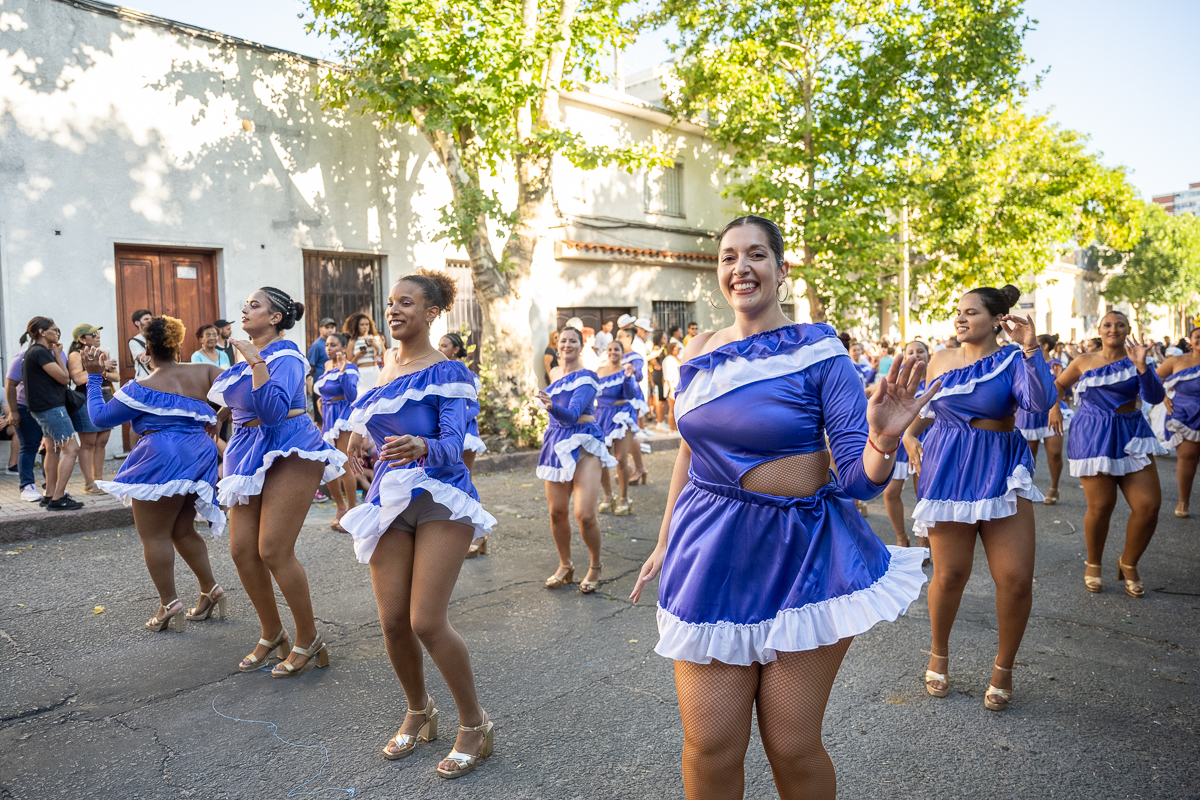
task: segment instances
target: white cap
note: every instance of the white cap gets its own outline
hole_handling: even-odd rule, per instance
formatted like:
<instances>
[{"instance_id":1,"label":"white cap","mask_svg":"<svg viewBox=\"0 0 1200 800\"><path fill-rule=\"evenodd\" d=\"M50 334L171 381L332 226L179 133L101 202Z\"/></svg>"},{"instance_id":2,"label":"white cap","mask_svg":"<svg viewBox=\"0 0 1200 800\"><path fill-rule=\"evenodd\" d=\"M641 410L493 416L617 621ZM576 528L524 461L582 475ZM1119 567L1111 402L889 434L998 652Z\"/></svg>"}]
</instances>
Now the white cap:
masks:
<instances>
[{"instance_id":1,"label":"white cap","mask_svg":"<svg viewBox=\"0 0 1200 800\"><path fill-rule=\"evenodd\" d=\"M584 326L581 318L577 317L573 317L566 321L566 327L573 327L577 329L582 330Z\"/></svg>"},{"instance_id":2,"label":"white cap","mask_svg":"<svg viewBox=\"0 0 1200 800\"><path fill-rule=\"evenodd\" d=\"M634 323L636 327L641 328L645 330L650 331L654 330L654 329L650 321L646 318L637 318Z\"/></svg>"},{"instance_id":3,"label":"white cap","mask_svg":"<svg viewBox=\"0 0 1200 800\"><path fill-rule=\"evenodd\" d=\"M635 318L628 314L622 314L617 320L617 328L626 328L635 323Z\"/></svg>"}]
</instances>

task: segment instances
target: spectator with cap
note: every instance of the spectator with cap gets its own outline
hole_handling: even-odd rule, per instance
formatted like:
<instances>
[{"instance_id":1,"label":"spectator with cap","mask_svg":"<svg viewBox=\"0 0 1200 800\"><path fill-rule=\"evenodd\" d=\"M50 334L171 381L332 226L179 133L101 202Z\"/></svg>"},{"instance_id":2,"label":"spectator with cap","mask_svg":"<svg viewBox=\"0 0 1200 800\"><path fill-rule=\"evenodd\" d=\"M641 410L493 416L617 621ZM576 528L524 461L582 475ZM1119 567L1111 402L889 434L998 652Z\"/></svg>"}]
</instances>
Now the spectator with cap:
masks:
<instances>
[{"instance_id":1,"label":"spectator with cap","mask_svg":"<svg viewBox=\"0 0 1200 800\"><path fill-rule=\"evenodd\" d=\"M319 321L319 330L318 335L309 348L307 354L307 360L310 365L310 377L318 372L323 372L328 359L326 351L326 341L330 335L337 332L337 323L333 318L325 317Z\"/></svg>"},{"instance_id":2,"label":"spectator with cap","mask_svg":"<svg viewBox=\"0 0 1200 800\"><path fill-rule=\"evenodd\" d=\"M100 427L92 422L86 405L88 374L83 362L83 354L86 349L100 347L100 327L82 323L74 328L68 352L67 367L73 389L77 396L77 407L68 410L72 425L79 439L77 462L85 483L84 495L103 495L106 493L95 483L104 479L103 469L106 449L112 429ZM120 379L117 363L110 360L108 353L98 349L97 354L103 369L101 373L101 392L106 401L112 398L115 385Z\"/></svg>"},{"instance_id":3,"label":"spectator with cap","mask_svg":"<svg viewBox=\"0 0 1200 800\"><path fill-rule=\"evenodd\" d=\"M149 376L150 371L150 357L147 351L146 339L142 333L143 326L149 323L153 316L151 311L147 309L137 309L131 316L131 320L138 332L126 342L133 362L135 380Z\"/></svg>"},{"instance_id":4,"label":"spectator with cap","mask_svg":"<svg viewBox=\"0 0 1200 800\"><path fill-rule=\"evenodd\" d=\"M236 363L236 357L235 350L230 341L232 323L224 319L219 319L213 323L217 333L217 349L225 354L230 365Z\"/></svg>"},{"instance_id":5,"label":"spectator with cap","mask_svg":"<svg viewBox=\"0 0 1200 800\"><path fill-rule=\"evenodd\" d=\"M600 330L595 334L594 341L594 348L598 354L603 355L609 345L614 340L613 331L614 320L609 319L602 321Z\"/></svg>"}]
</instances>

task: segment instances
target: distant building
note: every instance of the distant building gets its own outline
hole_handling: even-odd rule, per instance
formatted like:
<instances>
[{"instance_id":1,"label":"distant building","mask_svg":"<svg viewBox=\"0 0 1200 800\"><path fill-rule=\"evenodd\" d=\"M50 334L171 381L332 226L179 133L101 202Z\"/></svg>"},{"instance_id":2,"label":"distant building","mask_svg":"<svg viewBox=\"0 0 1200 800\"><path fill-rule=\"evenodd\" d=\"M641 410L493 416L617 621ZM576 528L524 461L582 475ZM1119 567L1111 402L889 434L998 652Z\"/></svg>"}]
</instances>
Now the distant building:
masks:
<instances>
[{"instance_id":1,"label":"distant building","mask_svg":"<svg viewBox=\"0 0 1200 800\"><path fill-rule=\"evenodd\" d=\"M1181 214L1186 213L1194 215L1200 215L1200 182L1190 184L1187 190L1154 196L1153 201L1161 206L1170 214Z\"/></svg>"}]
</instances>

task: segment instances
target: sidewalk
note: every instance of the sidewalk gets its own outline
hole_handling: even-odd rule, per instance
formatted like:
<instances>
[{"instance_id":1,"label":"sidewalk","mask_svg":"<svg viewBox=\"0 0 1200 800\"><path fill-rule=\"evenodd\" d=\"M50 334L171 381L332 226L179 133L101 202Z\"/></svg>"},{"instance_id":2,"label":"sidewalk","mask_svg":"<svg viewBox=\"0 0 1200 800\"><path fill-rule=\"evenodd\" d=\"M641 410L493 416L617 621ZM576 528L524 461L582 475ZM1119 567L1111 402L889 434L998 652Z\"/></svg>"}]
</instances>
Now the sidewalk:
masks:
<instances>
[{"instance_id":1,"label":"sidewalk","mask_svg":"<svg viewBox=\"0 0 1200 800\"><path fill-rule=\"evenodd\" d=\"M133 518L131 509L124 506L116 498L106 495L89 496L83 493L84 484L77 465L68 484L68 491L74 499L84 503L84 508L72 511L48 511L35 502L21 500L18 474L0 470L0 544L131 525ZM104 466L105 479L114 476L121 462L114 459L107 459ZM36 480L41 481L43 474L39 466L35 471Z\"/></svg>"}]
</instances>

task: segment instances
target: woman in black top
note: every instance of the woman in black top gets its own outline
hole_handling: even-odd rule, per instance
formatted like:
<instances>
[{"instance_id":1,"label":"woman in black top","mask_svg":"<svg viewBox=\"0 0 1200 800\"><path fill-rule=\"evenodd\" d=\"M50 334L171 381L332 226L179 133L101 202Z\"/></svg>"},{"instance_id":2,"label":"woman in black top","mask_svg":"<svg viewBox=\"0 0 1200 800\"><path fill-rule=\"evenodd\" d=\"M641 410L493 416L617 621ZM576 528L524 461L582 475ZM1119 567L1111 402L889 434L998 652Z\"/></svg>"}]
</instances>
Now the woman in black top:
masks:
<instances>
[{"instance_id":1,"label":"woman in black top","mask_svg":"<svg viewBox=\"0 0 1200 800\"><path fill-rule=\"evenodd\" d=\"M50 510L70 510L81 508L83 504L66 496L66 486L74 465L79 449L67 407L67 389L69 374L63 359L60 332L52 319L34 316L20 340L21 344L31 342L22 362L22 374L28 410L41 427L46 452L43 460L47 493L42 502Z\"/></svg>"},{"instance_id":2,"label":"woman in black top","mask_svg":"<svg viewBox=\"0 0 1200 800\"><path fill-rule=\"evenodd\" d=\"M545 349L543 357L544 375L545 385L549 386L550 380L550 370L558 366L557 344L558 336L558 331L551 331L549 335L549 346Z\"/></svg>"}]
</instances>

